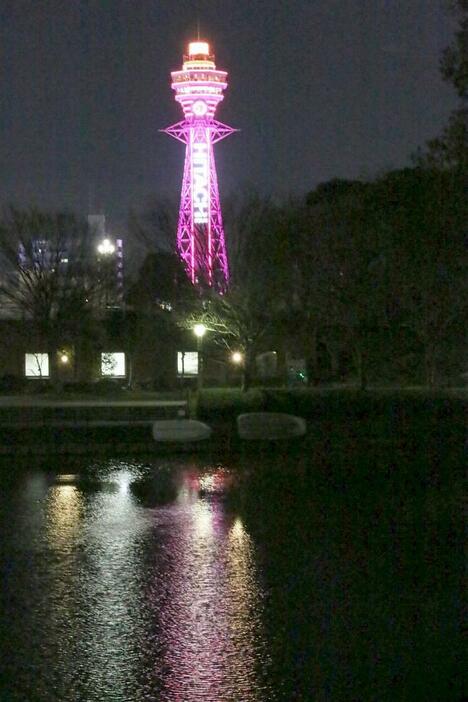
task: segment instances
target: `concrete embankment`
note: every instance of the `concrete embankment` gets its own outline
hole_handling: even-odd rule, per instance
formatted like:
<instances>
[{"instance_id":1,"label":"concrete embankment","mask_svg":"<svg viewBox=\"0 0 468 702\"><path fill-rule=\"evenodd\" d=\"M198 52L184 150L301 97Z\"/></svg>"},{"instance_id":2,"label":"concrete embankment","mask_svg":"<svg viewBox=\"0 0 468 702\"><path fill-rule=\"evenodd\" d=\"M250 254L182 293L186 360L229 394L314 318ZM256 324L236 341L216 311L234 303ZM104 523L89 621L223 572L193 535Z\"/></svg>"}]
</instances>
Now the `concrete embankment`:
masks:
<instances>
[{"instance_id":1,"label":"concrete embankment","mask_svg":"<svg viewBox=\"0 0 468 702\"><path fill-rule=\"evenodd\" d=\"M42 399L28 401L24 398L3 398L0 407L0 455L67 453L94 453L145 452L154 451L156 445L152 438L152 425L155 420L187 416L187 402L182 400L105 401L101 400L67 401L54 401Z\"/></svg>"}]
</instances>

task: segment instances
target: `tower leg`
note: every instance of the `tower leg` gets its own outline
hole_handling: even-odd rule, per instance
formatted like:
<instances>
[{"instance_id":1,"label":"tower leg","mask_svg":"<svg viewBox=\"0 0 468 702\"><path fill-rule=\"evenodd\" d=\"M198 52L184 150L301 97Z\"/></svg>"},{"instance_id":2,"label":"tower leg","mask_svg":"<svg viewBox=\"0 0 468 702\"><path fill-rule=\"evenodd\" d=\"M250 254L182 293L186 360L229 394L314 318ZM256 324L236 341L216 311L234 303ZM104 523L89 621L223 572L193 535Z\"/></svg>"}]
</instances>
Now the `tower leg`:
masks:
<instances>
[{"instance_id":1,"label":"tower leg","mask_svg":"<svg viewBox=\"0 0 468 702\"><path fill-rule=\"evenodd\" d=\"M177 249L191 282L207 285L222 293L227 290L229 281L228 261L223 226L213 145L236 130L213 119L204 119L186 120L163 130L184 144L186 148L177 234Z\"/></svg>"},{"instance_id":2,"label":"tower leg","mask_svg":"<svg viewBox=\"0 0 468 702\"><path fill-rule=\"evenodd\" d=\"M229 280L229 271L221 208L213 146L210 142L210 224L209 222L210 236L211 263L210 267L211 273L211 284L220 292L225 292L228 286Z\"/></svg>"},{"instance_id":3,"label":"tower leg","mask_svg":"<svg viewBox=\"0 0 468 702\"><path fill-rule=\"evenodd\" d=\"M191 185L192 176L191 169L191 156L188 144L186 150L183 179L182 184L177 237L177 248L191 282L195 284L195 253L194 238L192 228L192 208Z\"/></svg>"}]
</instances>

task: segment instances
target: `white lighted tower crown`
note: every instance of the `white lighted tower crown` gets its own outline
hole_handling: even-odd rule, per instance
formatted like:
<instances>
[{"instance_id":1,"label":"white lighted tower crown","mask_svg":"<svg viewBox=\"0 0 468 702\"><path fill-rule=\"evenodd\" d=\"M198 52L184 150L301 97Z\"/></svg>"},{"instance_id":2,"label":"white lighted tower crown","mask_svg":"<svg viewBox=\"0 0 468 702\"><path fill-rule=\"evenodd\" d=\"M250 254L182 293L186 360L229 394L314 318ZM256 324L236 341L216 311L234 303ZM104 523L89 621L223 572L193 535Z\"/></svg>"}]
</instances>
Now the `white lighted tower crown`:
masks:
<instances>
[{"instance_id":1,"label":"white lighted tower crown","mask_svg":"<svg viewBox=\"0 0 468 702\"><path fill-rule=\"evenodd\" d=\"M189 43L188 53L184 58L182 70L171 72L172 86L176 94L176 100L181 104L186 119L192 119L213 118L218 104L223 98L223 92L227 86L226 77L228 72L216 70L214 55L210 55L210 48L208 43L199 41Z\"/></svg>"}]
</instances>

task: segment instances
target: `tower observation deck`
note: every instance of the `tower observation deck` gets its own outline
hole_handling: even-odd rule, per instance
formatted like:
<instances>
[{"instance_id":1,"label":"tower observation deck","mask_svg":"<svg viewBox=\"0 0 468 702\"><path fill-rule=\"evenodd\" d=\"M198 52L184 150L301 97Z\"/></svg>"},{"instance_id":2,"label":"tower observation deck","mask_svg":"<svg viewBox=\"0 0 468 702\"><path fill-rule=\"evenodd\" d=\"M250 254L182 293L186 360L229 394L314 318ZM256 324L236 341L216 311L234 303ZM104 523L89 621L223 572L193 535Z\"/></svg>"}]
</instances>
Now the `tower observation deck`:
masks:
<instances>
[{"instance_id":1,"label":"tower observation deck","mask_svg":"<svg viewBox=\"0 0 468 702\"><path fill-rule=\"evenodd\" d=\"M216 120L215 112L227 86L227 73L216 69L215 59L207 42L199 41L189 43L188 52L184 57L182 69L171 72L172 84L176 101L180 103L184 114L184 119L162 131L182 142L186 148L177 234L177 249L192 283L206 284L221 292L226 291L229 280L229 271L222 218L213 145L228 136L236 130Z\"/></svg>"}]
</instances>

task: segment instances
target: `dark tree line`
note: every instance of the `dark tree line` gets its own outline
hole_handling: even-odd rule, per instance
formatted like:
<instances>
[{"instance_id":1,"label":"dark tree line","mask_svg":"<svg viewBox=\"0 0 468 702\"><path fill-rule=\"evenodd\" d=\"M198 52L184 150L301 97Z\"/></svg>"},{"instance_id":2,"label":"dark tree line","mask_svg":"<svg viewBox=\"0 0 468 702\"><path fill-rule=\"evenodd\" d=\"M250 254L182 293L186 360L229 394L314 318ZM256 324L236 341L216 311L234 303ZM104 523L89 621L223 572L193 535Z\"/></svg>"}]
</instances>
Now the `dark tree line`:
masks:
<instances>
[{"instance_id":1,"label":"dark tree line","mask_svg":"<svg viewBox=\"0 0 468 702\"><path fill-rule=\"evenodd\" d=\"M208 329L207 342L228 352L241 351L244 357L244 388L248 388L255 377L255 357L263 351L276 350L279 357L306 358L309 382L353 377L363 389L369 382L390 381L433 385L444 380L459 382L463 367L464 328L466 319L465 246L466 209L464 196L465 174L461 167L440 169L419 166L389 173L372 182L334 180L320 185L304 198L280 203L253 195L238 204L228 223L232 267L230 291L223 295L191 286L174 251L157 249L147 254L138 274L127 286L124 307L105 311L95 303L100 299L100 282L94 259L85 253L87 237L85 225L70 215L11 210L3 217L0 234L3 273L0 286L3 304L10 300L54 359L58 349L68 344L77 349L105 334L125 350L130 361L150 336L182 343L181 329L191 329L196 322L204 322Z\"/></svg>"}]
</instances>

